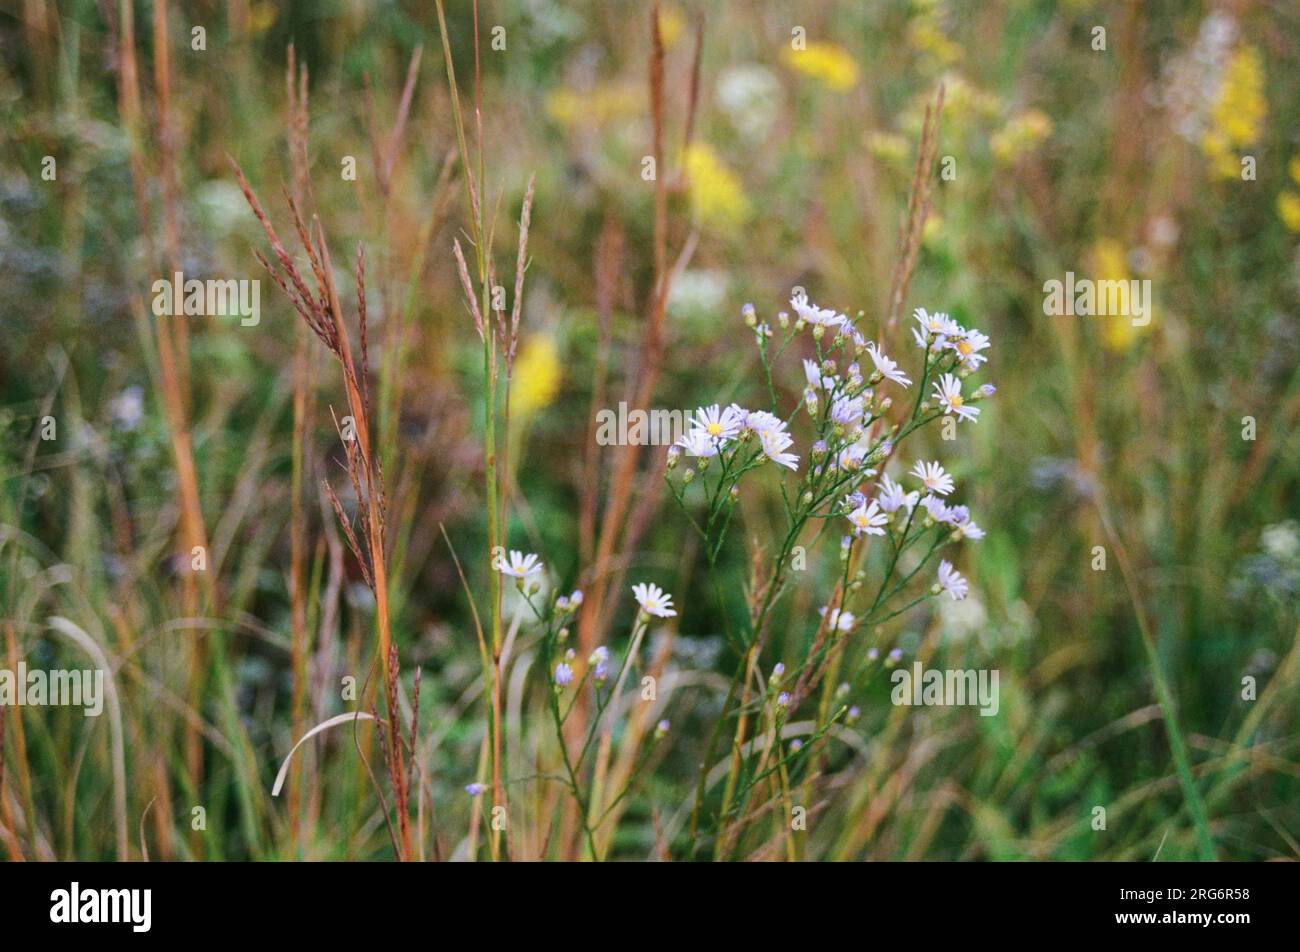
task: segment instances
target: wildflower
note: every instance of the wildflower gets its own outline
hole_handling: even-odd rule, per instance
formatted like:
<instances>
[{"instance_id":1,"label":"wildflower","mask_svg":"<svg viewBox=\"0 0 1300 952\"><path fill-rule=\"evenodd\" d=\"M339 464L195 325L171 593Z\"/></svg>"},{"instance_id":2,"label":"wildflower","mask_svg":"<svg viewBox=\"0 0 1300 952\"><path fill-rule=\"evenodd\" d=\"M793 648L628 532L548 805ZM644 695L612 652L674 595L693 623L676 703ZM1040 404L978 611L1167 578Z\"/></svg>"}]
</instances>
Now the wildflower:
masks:
<instances>
[{"instance_id":1,"label":"wildflower","mask_svg":"<svg viewBox=\"0 0 1300 952\"><path fill-rule=\"evenodd\" d=\"M127 430L134 430L143 418L144 412L143 389L139 386L132 385L127 387L109 401L109 411L115 422Z\"/></svg>"},{"instance_id":2,"label":"wildflower","mask_svg":"<svg viewBox=\"0 0 1300 952\"><path fill-rule=\"evenodd\" d=\"M609 649L604 646L599 646L589 655L588 663L593 669L592 679L597 685L601 684L607 679L608 669Z\"/></svg>"},{"instance_id":3,"label":"wildflower","mask_svg":"<svg viewBox=\"0 0 1300 952\"><path fill-rule=\"evenodd\" d=\"M742 314L745 324L749 327L754 328L757 323L756 312L752 303L746 303L742 308Z\"/></svg>"},{"instance_id":4,"label":"wildflower","mask_svg":"<svg viewBox=\"0 0 1300 952\"><path fill-rule=\"evenodd\" d=\"M738 436L744 420L744 412L733 405L723 409L716 404L707 407L700 407L691 422L694 427L702 431L713 441L720 446Z\"/></svg>"},{"instance_id":5,"label":"wildflower","mask_svg":"<svg viewBox=\"0 0 1300 952\"><path fill-rule=\"evenodd\" d=\"M990 337L975 329L965 330L961 336L950 343L951 348L962 358L962 364L966 369L974 371L987 359L987 355L980 352L990 347Z\"/></svg>"},{"instance_id":6,"label":"wildflower","mask_svg":"<svg viewBox=\"0 0 1300 952\"><path fill-rule=\"evenodd\" d=\"M824 389L829 392L835 388L837 381L834 376L824 376L822 367L815 361L806 358L802 361L809 389Z\"/></svg>"},{"instance_id":7,"label":"wildflower","mask_svg":"<svg viewBox=\"0 0 1300 952\"><path fill-rule=\"evenodd\" d=\"M788 749L791 754L795 754L802 749L803 743L802 739L795 738L790 741L788 745Z\"/></svg>"},{"instance_id":8,"label":"wildflower","mask_svg":"<svg viewBox=\"0 0 1300 952\"><path fill-rule=\"evenodd\" d=\"M873 647L868 650L867 655L867 660L875 662L879 657L879 652L877 647Z\"/></svg>"},{"instance_id":9,"label":"wildflower","mask_svg":"<svg viewBox=\"0 0 1300 952\"><path fill-rule=\"evenodd\" d=\"M668 448L667 455L666 468L670 470L674 469L677 465L683 448L676 443Z\"/></svg>"},{"instance_id":10,"label":"wildflower","mask_svg":"<svg viewBox=\"0 0 1300 952\"><path fill-rule=\"evenodd\" d=\"M996 394L997 389L992 383L985 383L975 390L970 398L970 402L991 397Z\"/></svg>"},{"instance_id":11,"label":"wildflower","mask_svg":"<svg viewBox=\"0 0 1300 952\"><path fill-rule=\"evenodd\" d=\"M477 797L482 795L488 789L486 785L482 783L474 782L465 786L465 791L472 797Z\"/></svg>"},{"instance_id":12,"label":"wildflower","mask_svg":"<svg viewBox=\"0 0 1300 952\"><path fill-rule=\"evenodd\" d=\"M785 708L789 706L791 699L789 692L782 691L778 696L776 700L778 707Z\"/></svg>"},{"instance_id":13,"label":"wildflower","mask_svg":"<svg viewBox=\"0 0 1300 952\"><path fill-rule=\"evenodd\" d=\"M910 511L917 503L920 494L916 490L906 494L900 485L892 480L889 476L885 475L881 480L877 498L881 509L888 513L893 513L905 505Z\"/></svg>"},{"instance_id":14,"label":"wildflower","mask_svg":"<svg viewBox=\"0 0 1300 952\"><path fill-rule=\"evenodd\" d=\"M898 663L902 658L903 654L902 649L897 647L892 649L888 654L886 663L890 667L892 667Z\"/></svg>"},{"instance_id":15,"label":"wildflower","mask_svg":"<svg viewBox=\"0 0 1300 952\"><path fill-rule=\"evenodd\" d=\"M516 550L510 550L508 562L498 558L497 569L501 574L521 580L542 570L543 566L538 555L531 553L526 555Z\"/></svg>"},{"instance_id":16,"label":"wildflower","mask_svg":"<svg viewBox=\"0 0 1300 952\"><path fill-rule=\"evenodd\" d=\"M562 361L555 341L550 336L536 335L528 339L521 348L515 368L515 384L512 393L512 401L517 412L526 417L550 405L559 392L562 374Z\"/></svg>"},{"instance_id":17,"label":"wildflower","mask_svg":"<svg viewBox=\"0 0 1300 952\"><path fill-rule=\"evenodd\" d=\"M785 422L770 412L759 410L747 412L744 417L744 427L760 435L768 431L783 432L786 428Z\"/></svg>"},{"instance_id":18,"label":"wildflower","mask_svg":"<svg viewBox=\"0 0 1300 952\"><path fill-rule=\"evenodd\" d=\"M939 382L935 383L935 397L943 408L945 414L955 414L961 419L974 421L980 412L978 408L967 406L961 394L961 382L956 376L950 373L944 373Z\"/></svg>"},{"instance_id":19,"label":"wildflower","mask_svg":"<svg viewBox=\"0 0 1300 952\"><path fill-rule=\"evenodd\" d=\"M762 450L768 459L793 471L797 471L799 456L785 451L793 444L793 439L783 430L769 429L760 432L760 441Z\"/></svg>"},{"instance_id":20,"label":"wildflower","mask_svg":"<svg viewBox=\"0 0 1300 952\"><path fill-rule=\"evenodd\" d=\"M672 605L672 596L663 591L659 586L652 583L640 583L631 587L634 595L640 606L643 613L660 617L671 617L677 614Z\"/></svg>"},{"instance_id":21,"label":"wildflower","mask_svg":"<svg viewBox=\"0 0 1300 952\"><path fill-rule=\"evenodd\" d=\"M951 510L939 497L929 494L921 500L921 506L926 512L930 519L938 523L948 523L952 522Z\"/></svg>"},{"instance_id":22,"label":"wildflower","mask_svg":"<svg viewBox=\"0 0 1300 952\"><path fill-rule=\"evenodd\" d=\"M832 309L820 308L808 301L806 297L798 296L792 296L791 305L804 323L823 328L837 328L844 324L847 320L846 316Z\"/></svg>"},{"instance_id":23,"label":"wildflower","mask_svg":"<svg viewBox=\"0 0 1300 952\"><path fill-rule=\"evenodd\" d=\"M946 496L954 490L954 481L938 461L927 462L918 460L909 474L915 476L920 479L927 489L934 493Z\"/></svg>"},{"instance_id":24,"label":"wildflower","mask_svg":"<svg viewBox=\"0 0 1300 952\"><path fill-rule=\"evenodd\" d=\"M985 534L983 530L970 519L968 507L959 505L950 508L948 512L949 519L945 520L955 526L957 537L963 537L978 540L983 538Z\"/></svg>"},{"instance_id":25,"label":"wildflower","mask_svg":"<svg viewBox=\"0 0 1300 952\"><path fill-rule=\"evenodd\" d=\"M852 88L857 83L859 76L858 64L843 47L833 43L815 40L807 42L803 49L787 49L782 56L787 65L821 82L831 90L842 92Z\"/></svg>"},{"instance_id":26,"label":"wildflower","mask_svg":"<svg viewBox=\"0 0 1300 952\"><path fill-rule=\"evenodd\" d=\"M879 504L874 499L850 512L847 517L854 527L854 535L868 534L885 536L885 531L882 527L888 523L888 515L880 511Z\"/></svg>"},{"instance_id":27,"label":"wildflower","mask_svg":"<svg viewBox=\"0 0 1300 952\"><path fill-rule=\"evenodd\" d=\"M840 507L846 515L853 510L865 505L867 500L865 494L860 491L854 491L844 497L841 501Z\"/></svg>"},{"instance_id":28,"label":"wildflower","mask_svg":"<svg viewBox=\"0 0 1300 952\"><path fill-rule=\"evenodd\" d=\"M848 710L846 714L846 723L851 724L855 723L860 718L861 712L860 708L856 705L852 705Z\"/></svg>"},{"instance_id":29,"label":"wildflower","mask_svg":"<svg viewBox=\"0 0 1300 952\"><path fill-rule=\"evenodd\" d=\"M888 379L906 388L911 385L911 379L898 369L898 364L879 350L874 342L869 342L864 346L874 365L876 371L883 379Z\"/></svg>"},{"instance_id":30,"label":"wildflower","mask_svg":"<svg viewBox=\"0 0 1300 952\"><path fill-rule=\"evenodd\" d=\"M752 210L751 203L739 178L711 145L697 141L687 147L683 159L692 204L704 226L710 230L725 233L733 232L749 220Z\"/></svg>"},{"instance_id":31,"label":"wildflower","mask_svg":"<svg viewBox=\"0 0 1300 952\"><path fill-rule=\"evenodd\" d=\"M662 739L668 732L670 728L670 721L666 719L661 719L657 724L654 733L654 737L657 739Z\"/></svg>"},{"instance_id":32,"label":"wildflower","mask_svg":"<svg viewBox=\"0 0 1300 952\"><path fill-rule=\"evenodd\" d=\"M557 664L554 675L554 682L557 688L561 689L567 686L572 682L574 673L570 664L562 661Z\"/></svg>"},{"instance_id":33,"label":"wildflower","mask_svg":"<svg viewBox=\"0 0 1300 952\"><path fill-rule=\"evenodd\" d=\"M770 683L776 683L784 676L785 670L785 666L783 662L778 662L773 668L770 678Z\"/></svg>"},{"instance_id":34,"label":"wildflower","mask_svg":"<svg viewBox=\"0 0 1300 952\"><path fill-rule=\"evenodd\" d=\"M719 444L711 438L705 430L696 428L683 435L678 441L676 445L681 447L689 456L708 458L718 454Z\"/></svg>"},{"instance_id":35,"label":"wildflower","mask_svg":"<svg viewBox=\"0 0 1300 952\"><path fill-rule=\"evenodd\" d=\"M862 465L867 453L865 448L856 444L852 444L843 448L837 458L838 467L847 472L857 471Z\"/></svg>"},{"instance_id":36,"label":"wildflower","mask_svg":"<svg viewBox=\"0 0 1300 952\"><path fill-rule=\"evenodd\" d=\"M787 49L782 56L787 65L819 81L831 90L841 92L851 89L857 83L859 76L858 66L853 58L842 46L829 42L812 40L807 42L803 49Z\"/></svg>"},{"instance_id":37,"label":"wildflower","mask_svg":"<svg viewBox=\"0 0 1300 952\"><path fill-rule=\"evenodd\" d=\"M946 559L941 561L938 571L938 582L936 586L936 595L940 590L948 592L953 600L960 600L967 597L969 585L966 579L961 576Z\"/></svg>"},{"instance_id":38,"label":"wildflower","mask_svg":"<svg viewBox=\"0 0 1300 952\"><path fill-rule=\"evenodd\" d=\"M840 632L847 632L851 630L856 620L855 614L837 608L830 611L828 622L831 628ZM823 618L827 618L827 608L824 607L818 611Z\"/></svg>"},{"instance_id":39,"label":"wildflower","mask_svg":"<svg viewBox=\"0 0 1300 952\"><path fill-rule=\"evenodd\" d=\"M945 313L939 312L932 314L928 313L925 308L917 308L914 312L914 317L920 328L913 330L914 337L921 348L934 344L941 347L948 338L957 336L962 333L961 327Z\"/></svg>"},{"instance_id":40,"label":"wildflower","mask_svg":"<svg viewBox=\"0 0 1300 952\"><path fill-rule=\"evenodd\" d=\"M831 410L831 419L837 424L844 426L849 426L862 419L864 412L863 398L859 397L842 397L834 401Z\"/></svg>"}]
</instances>

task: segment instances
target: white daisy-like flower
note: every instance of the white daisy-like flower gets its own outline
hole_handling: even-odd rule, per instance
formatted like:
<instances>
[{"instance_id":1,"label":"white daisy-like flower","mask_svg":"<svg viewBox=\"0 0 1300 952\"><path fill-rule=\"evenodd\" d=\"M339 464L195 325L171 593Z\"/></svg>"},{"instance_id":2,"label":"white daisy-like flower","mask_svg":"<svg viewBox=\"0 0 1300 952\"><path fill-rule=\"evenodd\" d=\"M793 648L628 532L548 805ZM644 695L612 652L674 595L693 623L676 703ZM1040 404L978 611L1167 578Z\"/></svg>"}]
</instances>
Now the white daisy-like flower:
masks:
<instances>
[{"instance_id":1,"label":"white daisy-like flower","mask_svg":"<svg viewBox=\"0 0 1300 952\"><path fill-rule=\"evenodd\" d=\"M665 592L658 586L652 583L639 583L632 586L633 593L643 612L659 617L672 617L677 614L672 605L672 596Z\"/></svg>"},{"instance_id":2,"label":"white daisy-like flower","mask_svg":"<svg viewBox=\"0 0 1300 952\"><path fill-rule=\"evenodd\" d=\"M854 535L868 534L873 535L885 535L884 525L888 523L889 517L886 513L882 512L877 501L873 499L847 514L847 518L854 527Z\"/></svg>"},{"instance_id":3,"label":"white daisy-like flower","mask_svg":"<svg viewBox=\"0 0 1300 952\"><path fill-rule=\"evenodd\" d=\"M953 521L952 511L939 497L929 494L921 500L920 505L932 520L941 523L949 523Z\"/></svg>"},{"instance_id":4,"label":"white daisy-like flower","mask_svg":"<svg viewBox=\"0 0 1300 952\"><path fill-rule=\"evenodd\" d=\"M954 601L966 598L969 590L968 581L947 561L942 559L938 571L938 583L941 589L949 593Z\"/></svg>"},{"instance_id":5,"label":"white daisy-like flower","mask_svg":"<svg viewBox=\"0 0 1300 952\"><path fill-rule=\"evenodd\" d=\"M829 616L828 623L832 629L841 632L846 632L852 629L856 619L853 613L836 608L830 611ZM827 618L827 607L819 608L819 613L823 618Z\"/></svg>"},{"instance_id":6,"label":"white daisy-like flower","mask_svg":"<svg viewBox=\"0 0 1300 952\"><path fill-rule=\"evenodd\" d=\"M879 487L877 498L881 508L885 512L892 513L905 506L910 511L916 504L920 495L918 491L906 492L901 486L886 475L882 477Z\"/></svg>"},{"instance_id":7,"label":"white daisy-like flower","mask_svg":"<svg viewBox=\"0 0 1300 952\"><path fill-rule=\"evenodd\" d=\"M968 329L960 337L950 341L949 346L961 357L963 366L972 371L976 369L989 358L982 352L989 347L991 342L989 337L976 329Z\"/></svg>"},{"instance_id":8,"label":"white daisy-like flower","mask_svg":"<svg viewBox=\"0 0 1300 952\"><path fill-rule=\"evenodd\" d=\"M873 363L877 372L884 378L899 384L905 388L911 385L911 379L898 368L898 364L879 350L874 342L868 342L865 348Z\"/></svg>"},{"instance_id":9,"label":"white daisy-like flower","mask_svg":"<svg viewBox=\"0 0 1300 952\"><path fill-rule=\"evenodd\" d=\"M950 373L944 373L939 381L934 384L934 396L943 408L945 414L955 414L961 419L975 421L980 412L979 408L966 405L961 393L961 382L956 376Z\"/></svg>"},{"instance_id":10,"label":"white daisy-like flower","mask_svg":"<svg viewBox=\"0 0 1300 952\"><path fill-rule=\"evenodd\" d=\"M861 468L863 462L868 453L866 448L858 444L852 444L842 448L837 457L837 464L842 471L853 472Z\"/></svg>"},{"instance_id":11,"label":"white daisy-like flower","mask_svg":"<svg viewBox=\"0 0 1300 952\"><path fill-rule=\"evenodd\" d=\"M768 431L779 432L784 432L786 428L786 422L768 411L757 410L746 413L744 426L750 430L760 435Z\"/></svg>"},{"instance_id":12,"label":"white daisy-like flower","mask_svg":"<svg viewBox=\"0 0 1300 952\"><path fill-rule=\"evenodd\" d=\"M793 471L797 471L799 456L785 451L793 444L793 439L783 430L769 429L760 432L760 442L763 453L772 461Z\"/></svg>"},{"instance_id":13,"label":"white daisy-like flower","mask_svg":"<svg viewBox=\"0 0 1300 952\"><path fill-rule=\"evenodd\" d=\"M830 308L820 308L810 302L806 297L796 295L791 297L791 304L801 320L810 325L834 328L843 325L847 320L846 316Z\"/></svg>"},{"instance_id":14,"label":"white daisy-like flower","mask_svg":"<svg viewBox=\"0 0 1300 952\"><path fill-rule=\"evenodd\" d=\"M913 330L914 336L922 348L938 342L942 347L942 342L952 337L959 336L962 332L960 325L949 317L946 313L938 312L931 314L923 308L916 308L914 312L914 318L920 327Z\"/></svg>"},{"instance_id":15,"label":"white daisy-like flower","mask_svg":"<svg viewBox=\"0 0 1300 952\"><path fill-rule=\"evenodd\" d=\"M984 537L985 533L977 524L970 519L969 511L966 506L959 505L951 507L949 511L950 519L948 520L962 537L978 541Z\"/></svg>"},{"instance_id":16,"label":"white daisy-like flower","mask_svg":"<svg viewBox=\"0 0 1300 952\"><path fill-rule=\"evenodd\" d=\"M694 428L682 436L675 445L680 446L688 455L696 457L712 457L717 455L719 448L718 442L711 438L707 432L698 428Z\"/></svg>"},{"instance_id":17,"label":"white daisy-like flower","mask_svg":"<svg viewBox=\"0 0 1300 952\"><path fill-rule=\"evenodd\" d=\"M935 461L926 462L918 460L909 474L919 478L930 492L945 496L952 492L955 487L954 481L939 462Z\"/></svg>"},{"instance_id":18,"label":"white daisy-like flower","mask_svg":"<svg viewBox=\"0 0 1300 952\"><path fill-rule=\"evenodd\" d=\"M838 381L834 375L824 375L820 364L812 359L804 358L803 365L808 386L814 390L823 389L829 392L835 389Z\"/></svg>"},{"instance_id":19,"label":"white daisy-like flower","mask_svg":"<svg viewBox=\"0 0 1300 952\"><path fill-rule=\"evenodd\" d=\"M744 410L733 405L721 410L718 404L699 408L690 422L694 428L704 431L711 439L721 446L738 435L744 420Z\"/></svg>"},{"instance_id":20,"label":"white daisy-like flower","mask_svg":"<svg viewBox=\"0 0 1300 952\"><path fill-rule=\"evenodd\" d=\"M833 422L845 426L849 426L862 419L864 412L864 403L862 397L841 397L835 400L831 408L831 418Z\"/></svg>"},{"instance_id":21,"label":"white daisy-like flower","mask_svg":"<svg viewBox=\"0 0 1300 952\"><path fill-rule=\"evenodd\" d=\"M518 579L523 579L543 570L543 566L538 555L531 553L525 555L517 550L510 550L508 560L498 557L497 569L501 574Z\"/></svg>"}]
</instances>

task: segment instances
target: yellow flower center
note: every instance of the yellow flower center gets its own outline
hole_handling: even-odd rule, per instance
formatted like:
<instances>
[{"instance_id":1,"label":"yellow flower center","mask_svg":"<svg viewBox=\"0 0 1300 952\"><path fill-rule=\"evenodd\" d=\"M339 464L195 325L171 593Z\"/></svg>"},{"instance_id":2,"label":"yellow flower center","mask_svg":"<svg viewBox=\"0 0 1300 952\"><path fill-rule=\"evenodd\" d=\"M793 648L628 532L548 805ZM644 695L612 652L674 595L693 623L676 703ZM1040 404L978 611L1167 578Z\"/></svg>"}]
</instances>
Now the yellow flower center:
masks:
<instances>
[{"instance_id":1,"label":"yellow flower center","mask_svg":"<svg viewBox=\"0 0 1300 952\"><path fill-rule=\"evenodd\" d=\"M712 436L716 437L721 435L722 429L721 424L717 422L712 422L706 425L707 432Z\"/></svg>"},{"instance_id":2,"label":"yellow flower center","mask_svg":"<svg viewBox=\"0 0 1300 952\"><path fill-rule=\"evenodd\" d=\"M957 346L958 352L964 356L968 356L972 353L973 349L972 345L966 341L962 341Z\"/></svg>"},{"instance_id":3,"label":"yellow flower center","mask_svg":"<svg viewBox=\"0 0 1300 952\"><path fill-rule=\"evenodd\" d=\"M963 405L964 401L960 394L954 394L949 399L950 404L954 409L959 408Z\"/></svg>"}]
</instances>

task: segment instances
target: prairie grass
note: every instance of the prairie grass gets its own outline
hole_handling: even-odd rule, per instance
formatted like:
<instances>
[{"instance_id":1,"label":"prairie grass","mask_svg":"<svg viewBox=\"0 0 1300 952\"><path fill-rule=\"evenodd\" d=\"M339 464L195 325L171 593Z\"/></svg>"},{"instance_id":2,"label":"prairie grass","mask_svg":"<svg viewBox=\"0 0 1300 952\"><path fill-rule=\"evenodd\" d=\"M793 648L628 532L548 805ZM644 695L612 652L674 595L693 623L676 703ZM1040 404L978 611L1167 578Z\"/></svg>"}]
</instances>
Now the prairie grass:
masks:
<instances>
[{"instance_id":1,"label":"prairie grass","mask_svg":"<svg viewBox=\"0 0 1300 952\"><path fill-rule=\"evenodd\" d=\"M233 4L35 3L0 17L0 279L12 312L0 344L0 668L101 668L108 686L101 718L70 707L0 707L0 850L9 860L920 860L1295 859L1300 853L1300 300L1299 24L1281 5L830 3L793 16L781 4ZM779 416L800 459L789 473L760 425L745 425L717 457L596 439L600 410L741 404ZM901 482L916 460L939 460L985 534L956 541L915 502L895 510L886 536L854 532L839 497L883 492L873 467ZM911 340L918 306L989 334L988 363L962 385L997 384L950 441L934 388L961 360ZM174 274L262 281L261 321L153 315L151 284ZM1044 282L1067 275L1151 280L1151 321L1044 314ZM913 666L999 671L1000 709L891 703L892 676ZM911 378L910 387L874 376L866 351L800 325L791 291L844 313ZM823 374L847 380L855 358L870 379L860 421L839 424ZM941 557L970 581L965 599L930 592ZM839 464L846 425L864 452Z\"/></svg>"}]
</instances>

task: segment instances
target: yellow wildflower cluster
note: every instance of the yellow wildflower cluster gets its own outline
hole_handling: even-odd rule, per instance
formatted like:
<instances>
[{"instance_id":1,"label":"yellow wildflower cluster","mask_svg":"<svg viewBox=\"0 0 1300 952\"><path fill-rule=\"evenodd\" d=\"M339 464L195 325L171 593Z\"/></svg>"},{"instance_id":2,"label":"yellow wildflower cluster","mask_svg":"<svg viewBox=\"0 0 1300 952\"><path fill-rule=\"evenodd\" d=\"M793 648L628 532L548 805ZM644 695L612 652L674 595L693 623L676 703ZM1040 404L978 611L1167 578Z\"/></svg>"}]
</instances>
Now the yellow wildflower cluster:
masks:
<instances>
[{"instance_id":1,"label":"yellow wildflower cluster","mask_svg":"<svg viewBox=\"0 0 1300 952\"><path fill-rule=\"evenodd\" d=\"M588 91L577 91L565 88L554 90L545 98L545 110L552 120L565 125L576 125L581 121L599 124L643 113L645 108L645 96L643 87L634 83L603 84Z\"/></svg>"},{"instance_id":2,"label":"yellow wildflower cluster","mask_svg":"<svg viewBox=\"0 0 1300 952\"><path fill-rule=\"evenodd\" d=\"M1279 193L1277 200L1277 206L1280 217L1287 228L1291 231L1300 233L1300 193L1289 188ZM1300 188L1300 155L1292 158L1288 164L1288 172L1292 181L1296 186Z\"/></svg>"},{"instance_id":3,"label":"yellow wildflower cluster","mask_svg":"<svg viewBox=\"0 0 1300 952\"><path fill-rule=\"evenodd\" d=\"M818 41L808 41L803 49L787 48L783 54L783 61L790 67L817 80L831 90L842 92L851 89L858 82L859 72L857 64L850 54L841 47L833 43Z\"/></svg>"},{"instance_id":4,"label":"yellow wildflower cluster","mask_svg":"<svg viewBox=\"0 0 1300 952\"><path fill-rule=\"evenodd\" d=\"M1225 68L1222 82L1210 112L1210 125L1202 139L1202 150L1210 160L1212 175L1221 178L1235 178L1241 175L1240 151L1258 141L1267 110L1264 94L1264 70L1258 49L1243 43L1232 54Z\"/></svg>"},{"instance_id":5,"label":"yellow wildflower cluster","mask_svg":"<svg viewBox=\"0 0 1300 952\"><path fill-rule=\"evenodd\" d=\"M530 337L524 342L514 369L511 398L513 411L521 418L527 417L552 403L558 392L561 376L561 366L556 342L547 334L538 334Z\"/></svg>"},{"instance_id":6,"label":"yellow wildflower cluster","mask_svg":"<svg viewBox=\"0 0 1300 952\"><path fill-rule=\"evenodd\" d=\"M1096 241L1091 251L1092 266L1096 281L1130 281L1131 277L1123 244L1116 239L1105 237ZM1154 320L1139 326L1131 320L1121 317L1111 317L1104 321L1103 342L1111 351L1124 352L1131 348L1140 333L1153 327Z\"/></svg>"},{"instance_id":7,"label":"yellow wildflower cluster","mask_svg":"<svg viewBox=\"0 0 1300 952\"><path fill-rule=\"evenodd\" d=\"M1010 163L1039 145L1052 132L1052 122L1047 115L1038 110L1030 109L1013 116L990 138L990 147L994 155L1000 162Z\"/></svg>"},{"instance_id":8,"label":"yellow wildflower cluster","mask_svg":"<svg viewBox=\"0 0 1300 952\"><path fill-rule=\"evenodd\" d=\"M752 208L739 177L726 165L711 146L702 142L694 142L685 151L683 162L688 179L692 204L701 224L706 228L722 232L730 232L747 222Z\"/></svg>"}]
</instances>

